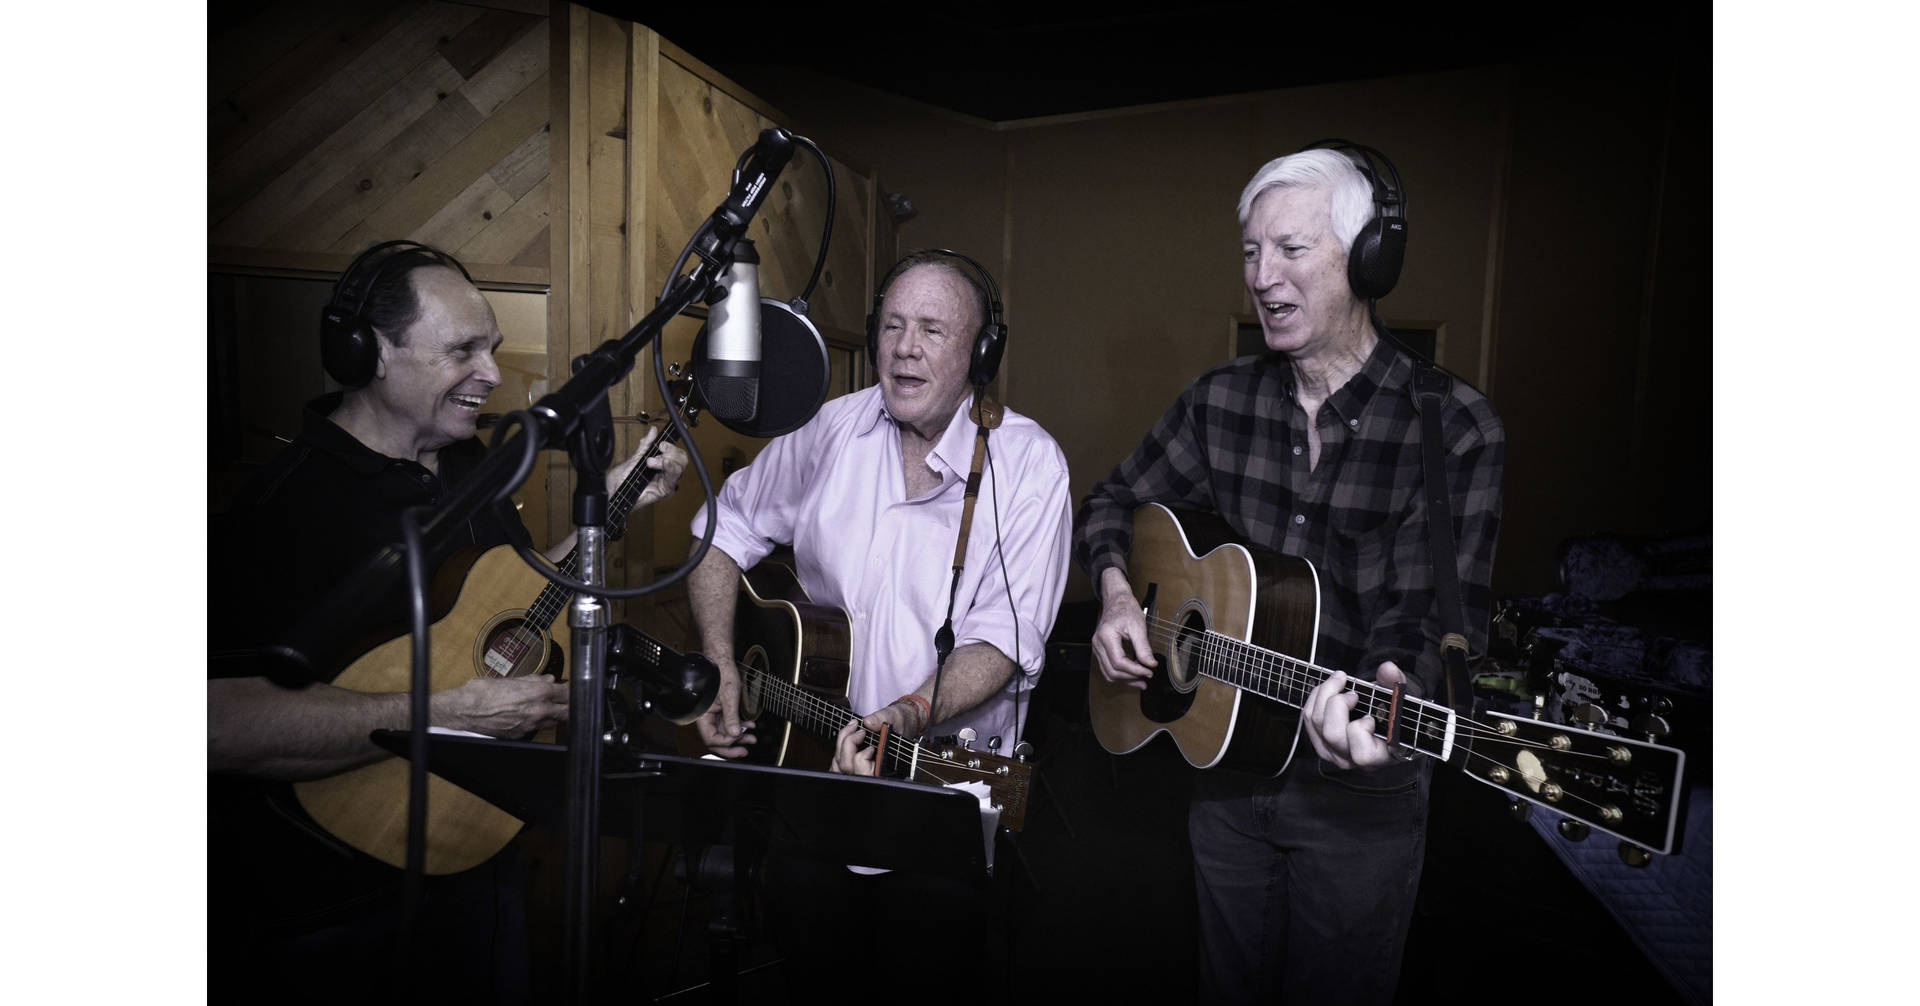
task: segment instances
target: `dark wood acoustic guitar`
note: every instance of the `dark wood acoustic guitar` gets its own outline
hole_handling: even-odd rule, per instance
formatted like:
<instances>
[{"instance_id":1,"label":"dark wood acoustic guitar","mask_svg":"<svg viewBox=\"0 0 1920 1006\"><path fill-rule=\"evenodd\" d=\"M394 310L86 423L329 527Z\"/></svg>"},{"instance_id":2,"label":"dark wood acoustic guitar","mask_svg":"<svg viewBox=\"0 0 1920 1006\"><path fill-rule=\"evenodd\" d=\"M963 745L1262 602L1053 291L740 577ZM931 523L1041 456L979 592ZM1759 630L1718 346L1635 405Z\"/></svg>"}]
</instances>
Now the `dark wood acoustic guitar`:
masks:
<instances>
[{"instance_id":1,"label":"dark wood acoustic guitar","mask_svg":"<svg viewBox=\"0 0 1920 1006\"><path fill-rule=\"evenodd\" d=\"M853 716L847 699L852 636L849 620L839 608L811 603L791 569L778 563L763 561L744 574L735 619L735 654L741 680L741 716L756 723L755 740L746 759L763 764L823 769L832 761L832 741ZM889 733L883 740L875 730L864 730L868 744L884 744L876 758L883 776L939 784L974 781L985 783L1001 812L1000 823L1016 832L1023 826L1032 767L1028 762L949 744L925 744Z\"/></svg>"},{"instance_id":2,"label":"dark wood acoustic guitar","mask_svg":"<svg viewBox=\"0 0 1920 1006\"><path fill-rule=\"evenodd\" d=\"M1104 748L1119 755L1137 750L1161 733L1170 737L1188 763L1275 776L1286 769L1299 745L1300 711L1310 693L1335 672L1313 664L1319 612L1319 584L1311 562L1241 544L1217 517L1176 513L1155 503L1135 510L1128 577L1141 596L1157 667L1145 691L1110 683L1097 670L1089 674L1089 705L1094 733ZM1373 733L1405 753L1456 765L1474 779L1657 853L1673 851L1685 757L1677 748L1499 713L1473 717L1371 682L1351 679L1346 687L1359 695L1356 712L1372 719Z\"/></svg>"}]
</instances>

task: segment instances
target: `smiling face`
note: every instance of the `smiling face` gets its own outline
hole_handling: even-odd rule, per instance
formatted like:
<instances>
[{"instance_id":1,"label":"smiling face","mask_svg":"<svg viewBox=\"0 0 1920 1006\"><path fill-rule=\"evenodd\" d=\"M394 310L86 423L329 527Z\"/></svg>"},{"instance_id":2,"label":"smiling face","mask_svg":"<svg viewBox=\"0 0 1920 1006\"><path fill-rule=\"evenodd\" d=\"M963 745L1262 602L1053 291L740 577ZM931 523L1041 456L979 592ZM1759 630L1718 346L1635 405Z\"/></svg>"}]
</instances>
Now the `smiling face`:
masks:
<instances>
[{"instance_id":1,"label":"smiling face","mask_svg":"<svg viewBox=\"0 0 1920 1006\"><path fill-rule=\"evenodd\" d=\"M968 392L966 379L972 347L981 324L975 296L967 281L952 269L941 264L920 264L907 269L888 286L877 321L879 382L889 415L927 440L937 439Z\"/></svg>"},{"instance_id":2,"label":"smiling face","mask_svg":"<svg viewBox=\"0 0 1920 1006\"><path fill-rule=\"evenodd\" d=\"M419 317L404 331L397 346L382 332L377 340L380 355L375 377L367 389L376 396L386 435L421 452L430 452L475 435L478 413L489 392L502 379L492 355L502 340L491 306L474 286L452 269L437 266L417 269L407 275L420 305Z\"/></svg>"},{"instance_id":3,"label":"smiling face","mask_svg":"<svg viewBox=\"0 0 1920 1006\"><path fill-rule=\"evenodd\" d=\"M1365 329L1366 309L1353 295L1347 277L1347 248L1333 233L1330 214L1331 194L1326 188L1295 186L1269 189L1254 201L1243 229L1243 278L1259 315L1267 347L1295 359L1310 359L1355 337Z\"/></svg>"}]
</instances>

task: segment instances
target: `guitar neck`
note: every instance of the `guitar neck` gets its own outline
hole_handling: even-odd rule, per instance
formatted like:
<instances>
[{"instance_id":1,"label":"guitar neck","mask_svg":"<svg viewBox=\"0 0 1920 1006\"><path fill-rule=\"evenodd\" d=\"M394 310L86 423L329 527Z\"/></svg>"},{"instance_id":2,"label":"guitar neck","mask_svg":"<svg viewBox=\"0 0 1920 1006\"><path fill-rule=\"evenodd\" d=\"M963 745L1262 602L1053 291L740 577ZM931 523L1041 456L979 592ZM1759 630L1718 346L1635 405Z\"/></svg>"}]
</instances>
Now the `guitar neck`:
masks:
<instances>
[{"instance_id":1,"label":"guitar neck","mask_svg":"<svg viewBox=\"0 0 1920 1006\"><path fill-rule=\"evenodd\" d=\"M1310 693L1336 672L1208 629L1197 639L1188 654L1196 672L1295 709L1302 709ZM1375 736L1444 761L1450 757L1456 729L1455 713L1446 706L1412 697L1378 684L1349 677L1348 689L1360 696L1355 711L1373 719Z\"/></svg>"},{"instance_id":2,"label":"guitar neck","mask_svg":"<svg viewBox=\"0 0 1920 1006\"><path fill-rule=\"evenodd\" d=\"M657 471L646 464L657 454L662 445L678 439L678 428L670 422L641 461L631 470L621 484L610 496L607 510L609 527L620 526L650 484ZM547 631L560 612L572 598L573 591L550 581L529 607L527 622L542 632ZM579 561L579 549L576 544L557 565L558 573L569 578L576 578Z\"/></svg>"},{"instance_id":3,"label":"guitar neck","mask_svg":"<svg viewBox=\"0 0 1920 1006\"><path fill-rule=\"evenodd\" d=\"M771 673L744 665L736 665L743 680L760 689L762 708L808 733L831 742L848 720L858 718L846 707ZM888 733L885 749L879 755L881 768L898 770L902 775L910 775L924 753L923 745L897 734ZM863 726L862 731L867 744L878 744L879 733Z\"/></svg>"}]
</instances>

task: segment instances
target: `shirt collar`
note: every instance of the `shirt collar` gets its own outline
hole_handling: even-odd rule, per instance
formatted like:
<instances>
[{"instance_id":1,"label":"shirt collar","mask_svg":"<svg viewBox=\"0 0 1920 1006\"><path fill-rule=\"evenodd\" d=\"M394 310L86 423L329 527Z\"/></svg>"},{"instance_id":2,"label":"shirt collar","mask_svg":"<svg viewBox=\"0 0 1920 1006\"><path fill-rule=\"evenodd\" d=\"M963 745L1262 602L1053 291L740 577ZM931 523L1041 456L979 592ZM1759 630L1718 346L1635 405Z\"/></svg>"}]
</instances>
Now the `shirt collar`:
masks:
<instances>
[{"instance_id":1,"label":"shirt collar","mask_svg":"<svg viewBox=\"0 0 1920 1006\"><path fill-rule=\"evenodd\" d=\"M1341 419L1351 421L1360 417L1377 391L1386 384L1390 372L1401 356L1386 336L1377 334L1376 345L1363 366L1325 401Z\"/></svg>"},{"instance_id":2,"label":"shirt collar","mask_svg":"<svg viewBox=\"0 0 1920 1006\"><path fill-rule=\"evenodd\" d=\"M970 391L962 400L939 439L929 453L928 458L935 470L963 477L971 466L970 441L973 435L973 424L970 418L970 409L974 394ZM877 386L873 389L875 397L874 406L855 431L857 436L867 436L880 426L881 420L885 418L889 429L897 430L897 425L885 408L884 400Z\"/></svg>"},{"instance_id":3,"label":"shirt collar","mask_svg":"<svg viewBox=\"0 0 1920 1006\"><path fill-rule=\"evenodd\" d=\"M343 392L333 392L308 401L303 414L302 438L341 461L358 474L365 475L377 474L400 461L373 450L328 418L342 404Z\"/></svg>"}]
</instances>

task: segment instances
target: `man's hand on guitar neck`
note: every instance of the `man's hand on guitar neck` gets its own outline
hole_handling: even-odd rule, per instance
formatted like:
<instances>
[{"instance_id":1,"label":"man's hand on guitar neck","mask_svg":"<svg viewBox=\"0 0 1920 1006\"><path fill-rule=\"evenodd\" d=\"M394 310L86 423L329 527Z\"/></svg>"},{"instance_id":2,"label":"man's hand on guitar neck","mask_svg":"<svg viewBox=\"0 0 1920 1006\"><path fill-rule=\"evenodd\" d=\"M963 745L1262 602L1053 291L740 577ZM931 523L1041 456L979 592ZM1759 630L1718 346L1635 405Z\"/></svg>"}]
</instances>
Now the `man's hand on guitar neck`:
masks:
<instances>
[{"instance_id":1,"label":"man's hand on guitar neck","mask_svg":"<svg viewBox=\"0 0 1920 1006\"><path fill-rule=\"evenodd\" d=\"M1109 566L1102 570L1099 588L1104 601L1100 620L1092 637L1091 646L1102 674L1112 683L1144 690L1157 664L1147 634L1144 613L1126 577L1117 566Z\"/></svg>"},{"instance_id":2,"label":"man's hand on guitar neck","mask_svg":"<svg viewBox=\"0 0 1920 1006\"><path fill-rule=\"evenodd\" d=\"M850 720L837 736L830 771L845 774L872 776L876 774L875 762L878 748L865 744L866 731L872 731L877 735L884 723L891 734L911 739L923 733L927 725L917 704L904 697L862 719Z\"/></svg>"},{"instance_id":3,"label":"man's hand on guitar neck","mask_svg":"<svg viewBox=\"0 0 1920 1006\"><path fill-rule=\"evenodd\" d=\"M1301 715L1308 739L1321 758L1341 769L1376 767L1395 760L1392 746L1373 733L1374 721L1369 717L1354 718L1353 713L1359 698L1356 692L1346 689L1350 678L1343 672L1336 672L1312 691L1302 709ZM1406 685L1406 676L1393 661L1385 661L1379 667L1374 683L1389 688Z\"/></svg>"}]
</instances>

